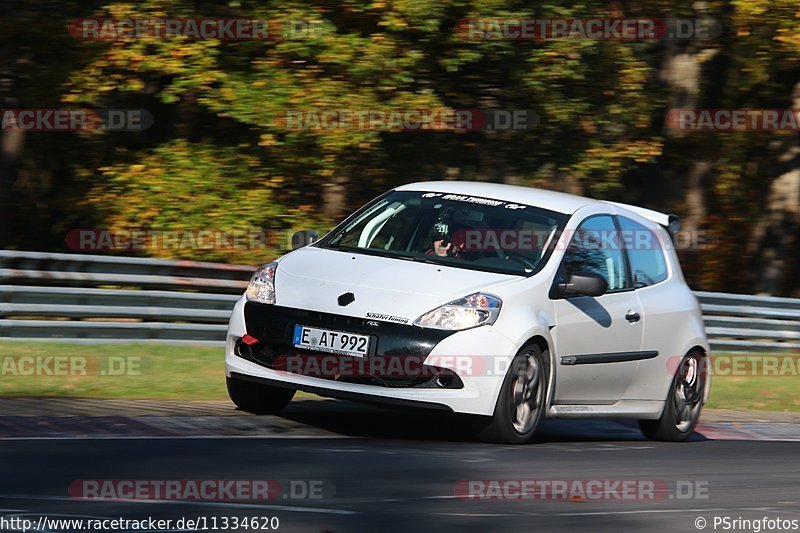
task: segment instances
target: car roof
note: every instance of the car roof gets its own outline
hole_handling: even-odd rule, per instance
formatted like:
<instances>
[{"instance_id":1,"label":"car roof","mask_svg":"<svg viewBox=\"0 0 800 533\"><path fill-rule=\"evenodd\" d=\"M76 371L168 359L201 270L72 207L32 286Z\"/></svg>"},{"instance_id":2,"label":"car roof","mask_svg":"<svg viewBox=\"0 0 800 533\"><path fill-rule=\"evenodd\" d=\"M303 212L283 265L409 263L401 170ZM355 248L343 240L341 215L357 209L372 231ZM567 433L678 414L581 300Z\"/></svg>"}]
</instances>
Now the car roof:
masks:
<instances>
[{"instance_id":1,"label":"car roof","mask_svg":"<svg viewBox=\"0 0 800 533\"><path fill-rule=\"evenodd\" d=\"M451 181L429 181L412 183L400 186L395 189L401 191L418 191L447 193L482 197L535 206L566 214L572 214L580 208L589 205L602 205L608 207L615 206L609 212L621 210L634 213L651 222L667 227L674 221L678 220L677 216L637 206L621 203L594 199L581 196L531 187L485 182Z\"/></svg>"},{"instance_id":2,"label":"car roof","mask_svg":"<svg viewBox=\"0 0 800 533\"><path fill-rule=\"evenodd\" d=\"M570 194L542 189L513 185L484 182L446 181L429 181L412 183L396 187L397 191L419 191L449 193L482 197L535 206L566 214L572 214L580 208L587 205L599 204L608 205L606 202Z\"/></svg>"}]
</instances>

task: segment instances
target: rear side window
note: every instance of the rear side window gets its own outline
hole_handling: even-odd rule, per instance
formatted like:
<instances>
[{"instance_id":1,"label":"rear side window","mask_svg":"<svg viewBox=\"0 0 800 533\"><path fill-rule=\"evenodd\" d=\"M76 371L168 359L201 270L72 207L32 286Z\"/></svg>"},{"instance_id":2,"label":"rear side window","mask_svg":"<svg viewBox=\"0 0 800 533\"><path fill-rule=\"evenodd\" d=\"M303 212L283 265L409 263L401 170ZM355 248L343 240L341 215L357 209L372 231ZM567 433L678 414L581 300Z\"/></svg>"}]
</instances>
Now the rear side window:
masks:
<instances>
[{"instance_id":1,"label":"rear side window","mask_svg":"<svg viewBox=\"0 0 800 533\"><path fill-rule=\"evenodd\" d=\"M665 280L668 274L667 267L662 244L656 233L639 223L623 216L619 216L618 220L622 233L622 241L627 251L630 263L634 287L639 288L650 286Z\"/></svg>"}]
</instances>

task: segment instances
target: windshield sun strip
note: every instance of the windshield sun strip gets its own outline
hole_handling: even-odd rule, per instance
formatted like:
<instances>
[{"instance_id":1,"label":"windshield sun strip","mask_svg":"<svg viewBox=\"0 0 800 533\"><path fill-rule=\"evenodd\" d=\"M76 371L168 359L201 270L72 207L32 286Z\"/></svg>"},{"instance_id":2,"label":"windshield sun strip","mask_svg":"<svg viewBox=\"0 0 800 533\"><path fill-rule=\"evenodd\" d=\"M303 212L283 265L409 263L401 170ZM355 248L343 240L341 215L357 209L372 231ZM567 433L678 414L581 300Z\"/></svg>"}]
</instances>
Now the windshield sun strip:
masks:
<instances>
[{"instance_id":1,"label":"windshield sun strip","mask_svg":"<svg viewBox=\"0 0 800 533\"><path fill-rule=\"evenodd\" d=\"M555 222L551 227L534 269L508 269L494 265L486 266L467 261L441 259L437 256L433 257L398 253L391 251L357 246L341 245L340 242L355 228L373 214L397 202L392 198L398 195L413 198L418 195L422 198L428 193L424 191L400 191L392 190L376 198L345 219L341 224L313 246L353 253L435 264L470 270L527 277L531 276L541 270L549 259L554 241L553 238L568 220L569 216L540 207L529 205L524 206L536 211L535 215L545 217ZM447 202L456 202L451 199Z\"/></svg>"}]
</instances>

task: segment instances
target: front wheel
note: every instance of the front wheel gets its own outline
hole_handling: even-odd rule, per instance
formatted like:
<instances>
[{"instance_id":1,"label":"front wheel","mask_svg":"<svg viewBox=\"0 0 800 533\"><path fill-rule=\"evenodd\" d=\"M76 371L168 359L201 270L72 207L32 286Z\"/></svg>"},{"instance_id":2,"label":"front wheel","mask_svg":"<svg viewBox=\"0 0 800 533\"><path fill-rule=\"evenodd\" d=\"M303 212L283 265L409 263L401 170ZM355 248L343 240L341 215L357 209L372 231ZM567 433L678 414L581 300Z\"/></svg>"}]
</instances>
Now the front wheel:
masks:
<instances>
[{"instance_id":1,"label":"front wheel","mask_svg":"<svg viewBox=\"0 0 800 533\"><path fill-rule=\"evenodd\" d=\"M226 376L227 387L230 398L237 407L244 411L256 414L279 414L292 399L295 394L296 390L269 386Z\"/></svg>"},{"instance_id":2,"label":"front wheel","mask_svg":"<svg viewBox=\"0 0 800 533\"><path fill-rule=\"evenodd\" d=\"M661 418L657 420L640 420L639 425L643 434L650 439L673 442L685 441L691 434L695 428L701 412L705 387L705 361L703 352L696 351L688 354L682 360L673 379Z\"/></svg>"},{"instance_id":3,"label":"front wheel","mask_svg":"<svg viewBox=\"0 0 800 533\"><path fill-rule=\"evenodd\" d=\"M485 442L521 444L530 440L542 416L545 406L547 382L547 370L546 357L537 345L529 345L516 355L504 380L496 406L492 417L479 417L475 423L477 436Z\"/></svg>"}]
</instances>

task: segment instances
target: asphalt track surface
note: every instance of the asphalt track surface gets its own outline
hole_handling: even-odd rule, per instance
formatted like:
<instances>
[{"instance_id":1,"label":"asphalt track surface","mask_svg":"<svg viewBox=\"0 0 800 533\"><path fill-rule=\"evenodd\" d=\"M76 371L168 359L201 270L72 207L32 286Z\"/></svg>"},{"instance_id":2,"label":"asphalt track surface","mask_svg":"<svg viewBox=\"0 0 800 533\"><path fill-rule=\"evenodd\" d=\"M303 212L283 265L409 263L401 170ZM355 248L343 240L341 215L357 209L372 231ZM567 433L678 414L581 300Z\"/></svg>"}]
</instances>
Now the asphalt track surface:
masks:
<instances>
[{"instance_id":1,"label":"asphalt track surface","mask_svg":"<svg viewBox=\"0 0 800 533\"><path fill-rule=\"evenodd\" d=\"M646 441L630 421L544 421L533 443L523 446L497 446L473 441L463 421L438 415L388 410L335 401L305 401L293 403L281 417L223 416L143 417L16 417L6 412L0 416L0 518L82 518L170 519L206 517L207 530L215 516L220 530L224 519L251 517L278 517L278 531L641 531L698 531L703 517L706 531L756 531L755 527L714 527L714 518L800 520L800 424L703 423L689 442L677 444ZM73 481L89 479L223 479L279 479L282 490L269 501L85 501L72 497L68 488ZM600 499L575 497L477 500L456 489L466 480L639 480L655 482L654 499L617 499L612 492ZM291 497L288 480L322 482L325 494L320 498ZM75 529L50 527L49 532Z\"/></svg>"}]
</instances>

